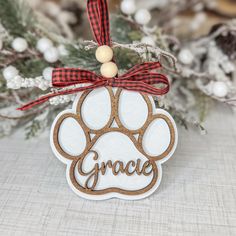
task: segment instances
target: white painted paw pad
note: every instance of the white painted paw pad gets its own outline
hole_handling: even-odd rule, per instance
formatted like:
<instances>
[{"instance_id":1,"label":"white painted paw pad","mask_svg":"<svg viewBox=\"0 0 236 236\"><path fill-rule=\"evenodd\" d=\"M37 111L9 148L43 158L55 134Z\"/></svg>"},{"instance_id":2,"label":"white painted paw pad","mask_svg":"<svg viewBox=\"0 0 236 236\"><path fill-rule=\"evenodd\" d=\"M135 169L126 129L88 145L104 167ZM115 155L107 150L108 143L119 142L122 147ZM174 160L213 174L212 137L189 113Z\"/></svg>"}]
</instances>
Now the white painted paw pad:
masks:
<instances>
[{"instance_id":1,"label":"white painted paw pad","mask_svg":"<svg viewBox=\"0 0 236 236\"><path fill-rule=\"evenodd\" d=\"M119 89L101 88L78 95L71 110L66 110L59 114L52 125L51 136L51 145L54 153L61 161L67 165L67 179L70 186L79 196L89 199L98 200L108 199L114 197L131 200L145 198L154 192L160 184L162 173L161 164L172 156L177 146L177 131L175 123L170 114L161 109L156 109L153 100L150 96L140 94Z\"/></svg>"}]
</instances>

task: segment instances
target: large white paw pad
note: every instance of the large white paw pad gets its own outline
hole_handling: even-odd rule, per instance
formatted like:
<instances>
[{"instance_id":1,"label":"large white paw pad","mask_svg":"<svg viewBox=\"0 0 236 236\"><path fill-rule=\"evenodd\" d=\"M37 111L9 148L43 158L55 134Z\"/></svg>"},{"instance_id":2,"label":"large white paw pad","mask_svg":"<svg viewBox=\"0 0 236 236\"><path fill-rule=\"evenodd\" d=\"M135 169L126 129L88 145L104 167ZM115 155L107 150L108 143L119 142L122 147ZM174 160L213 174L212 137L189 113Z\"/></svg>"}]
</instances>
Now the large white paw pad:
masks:
<instances>
[{"instance_id":1,"label":"large white paw pad","mask_svg":"<svg viewBox=\"0 0 236 236\"><path fill-rule=\"evenodd\" d=\"M79 195L85 198L95 200L101 200L115 197L125 199L140 199L148 196L156 190L160 183L162 175L161 164L172 156L177 146L177 131L175 123L170 114L161 109L156 109L152 98L146 95L142 95L138 93L126 91L120 89L104 88L96 90L85 92L77 97L73 105L73 109L64 111L57 116L52 126L51 133L51 146L56 156L67 165L67 180L72 189Z\"/></svg>"}]
</instances>

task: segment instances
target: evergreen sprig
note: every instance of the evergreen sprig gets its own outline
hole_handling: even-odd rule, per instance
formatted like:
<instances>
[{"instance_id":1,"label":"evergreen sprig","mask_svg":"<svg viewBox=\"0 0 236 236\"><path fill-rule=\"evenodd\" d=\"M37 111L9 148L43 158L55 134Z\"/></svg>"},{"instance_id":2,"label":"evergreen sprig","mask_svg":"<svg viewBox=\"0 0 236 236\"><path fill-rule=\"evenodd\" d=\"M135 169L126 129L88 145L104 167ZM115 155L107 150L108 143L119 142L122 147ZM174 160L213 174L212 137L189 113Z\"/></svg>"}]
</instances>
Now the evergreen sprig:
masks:
<instances>
[{"instance_id":1,"label":"evergreen sprig","mask_svg":"<svg viewBox=\"0 0 236 236\"><path fill-rule=\"evenodd\" d=\"M35 119L31 122L30 121L30 125L26 127L26 139L29 139L34 137L37 136L41 129L41 122Z\"/></svg>"},{"instance_id":2,"label":"evergreen sprig","mask_svg":"<svg viewBox=\"0 0 236 236\"><path fill-rule=\"evenodd\" d=\"M96 59L94 55L95 55L95 49L86 50L85 47L85 46L80 43L79 43L75 45L67 45L66 48L68 52L68 55L64 57L61 58L62 63L67 66L70 67L79 68L89 70L96 72L98 72L100 68L100 64L99 63Z\"/></svg>"},{"instance_id":3,"label":"evergreen sprig","mask_svg":"<svg viewBox=\"0 0 236 236\"><path fill-rule=\"evenodd\" d=\"M111 20L110 25L111 23L111 33L113 41L121 43L132 43L133 41L140 40L142 37L143 36L141 31L138 29L137 25L134 24L127 19L120 15L118 15L112 14Z\"/></svg>"},{"instance_id":4,"label":"evergreen sprig","mask_svg":"<svg viewBox=\"0 0 236 236\"><path fill-rule=\"evenodd\" d=\"M64 66L78 68L94 71L94 72L99 73L100 68L101 64L96 60L95 56L95 52L96 48L87 50L86 49L84 45L80 43L76 44L78 45L67 45L67 47L68 55L64 57L61 58L61 60L64 65ZM115 48L114 51L116 62L118 66L120 71L126 71L135 65L139 63L142 61L139 55L135 52L129 49Z\"/></svg>"},{"instance_id":5,"label":"evergreen sprig","mask_svg":"<svg viewBox=\"0 0 236 236\"><path fill-rule=\"evenodd\" d=\"M18 60L14 65L25 77L31 78L36 77L42 75L42 71L47 67L50 65L42 59L37 59L31 58L27 60Z\"/></svg>"},{"instance_id":6,"label":"evergreen sprig","mask_svg":"<svg viewBox=\"0 0 236 236\"><path fill-rule=\"evenodd\" d=\"M126 71L131 68L135 65L136 65L142 62L142 60L138 54L134 51L128 49L120 48L116 48L115 47L114 52L116 63L118 66L119 70Z\"/></svg>"},{"instance_id":7,"label":"evergreen sprig","mask_svg":"<svg viewBox=\"0 0 236 236\"><path fill-rule=\"evenodd\" d=\"M34 25L36 21L36 19L33 13L33 11L27 4L24 0L0 0L0 22L9 33L11 35L15 37L18 36L25 36L28 32L32 31Z\"/></svg>"}]
</instances>

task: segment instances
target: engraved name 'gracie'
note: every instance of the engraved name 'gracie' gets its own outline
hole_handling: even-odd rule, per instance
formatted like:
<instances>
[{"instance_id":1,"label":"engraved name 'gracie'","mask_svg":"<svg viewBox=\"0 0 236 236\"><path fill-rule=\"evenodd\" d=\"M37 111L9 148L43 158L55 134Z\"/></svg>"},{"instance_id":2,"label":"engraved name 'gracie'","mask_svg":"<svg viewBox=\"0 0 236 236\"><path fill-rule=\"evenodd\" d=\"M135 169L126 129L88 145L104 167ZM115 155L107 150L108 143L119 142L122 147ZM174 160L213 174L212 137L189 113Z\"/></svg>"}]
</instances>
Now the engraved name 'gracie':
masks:
<instances>
[{"instance_id":1,"label":"engraved name 'gracie'","mask_svg":"<svg viewBox=\"0 0 236 236\"><path fill-rule=\"evenodd\" d=\"M99 157L97 152L93 151L91 151L94 155L93 159L94 163L90 170L85 171L83 167L84 165L85 160L86 156L78 161L78 171L81 176L83 176L87 177L84 187L89 190L93 190L96 188L99 178L99 176L103 175L104 177L110 168L112 175L117 176L123 174L127 176L131 176L135 174L142 176L140 175L148 176L152 175L153 171L153 166L152 161L148 160L142 164L142 163L141 159L137 159L136 161L132 160L128 161L125 165L122 161L114 161L109 160L105 162L98 163L98 161Z\"/></svg>"}]
</instances>

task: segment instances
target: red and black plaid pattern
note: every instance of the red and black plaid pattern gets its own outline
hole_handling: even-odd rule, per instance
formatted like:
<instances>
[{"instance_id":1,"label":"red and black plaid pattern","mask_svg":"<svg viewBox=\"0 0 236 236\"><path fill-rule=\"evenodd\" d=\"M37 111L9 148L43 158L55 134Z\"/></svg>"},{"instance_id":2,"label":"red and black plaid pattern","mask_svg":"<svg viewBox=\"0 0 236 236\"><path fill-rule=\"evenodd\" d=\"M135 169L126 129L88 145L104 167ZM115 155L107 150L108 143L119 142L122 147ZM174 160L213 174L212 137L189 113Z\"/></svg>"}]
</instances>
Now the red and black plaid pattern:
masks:
<instances>
[{"instance_id":1,"label":"red and black plaid pattern","mask_svg":"<svg viewBox=\"0 0 236 236\"><path fill-rule=\"evenodd\" d=\"M90 23L94 36L94 37L99 45L106 45L110 46L111 44L110 32L109 15L108 7L107 2L106 0L88 0L87 5L87 10Z\"/></svg>"},{"instance_id":2,"label":"red and black plaid pattern","mask_svg":"<svg viewBox=\"0 0 236 236\"><path fill-rule=\"evenodd\" d=\"M126 73L119 77L110 79L97 75L93 72L74 68L59 68L54 70L52 79L53 81L53 86L59 88L65 88L69 86L83 84L89 84L89 85L82 87L58 91L44 96L32 102L31 102L20 108L20 110L26 110L35 106L43 103L47 101L51 98L61 95L66 95L84 91L102 87L107 86L115 87L124 89L132 91L135 91L152 95L161 95L166 94L169 90L169 83L167 77L163 75L152 71L160 68L161 66L159 62L148 62L136 66L131 69ZM160 85L161 83L161 87L155 87L152 85Z\"/></svg>"},{"instance_id":3,"label":"red and black plaid pattern","mask_svg":"<svg viewBox=\"0 0 236 236\"><path fill-rule=\"evenodd\" d=\"M83 70L78 68L58 68L53 70L52 81L53 88L54 87L61 88L66 87L72 85L88 83L93 83L97 82L102 79L102 77L97 75L93 72L87 70Z\"/></svg>"}]
</instances>

